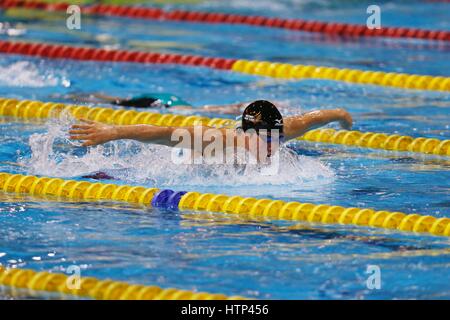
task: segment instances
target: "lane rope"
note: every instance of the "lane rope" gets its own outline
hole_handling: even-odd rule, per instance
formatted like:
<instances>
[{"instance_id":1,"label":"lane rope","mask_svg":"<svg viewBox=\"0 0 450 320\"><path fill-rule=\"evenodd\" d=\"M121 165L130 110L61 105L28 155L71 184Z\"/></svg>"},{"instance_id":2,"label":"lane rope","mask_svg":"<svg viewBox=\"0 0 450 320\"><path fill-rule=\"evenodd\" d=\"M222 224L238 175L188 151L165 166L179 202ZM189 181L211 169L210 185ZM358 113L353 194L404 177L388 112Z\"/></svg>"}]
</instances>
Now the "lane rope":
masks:
<instances>
[{"instance_id":1,"label":"lane rope","mask_svg":"<svg viewBox=\"0 0 450 320\"><path fill-rule=\"evenodd\" d=\"M202 125L214 127L223 127L234 126L235 121L230 119L201 117L202 116L188 116L172 114L163 114L152 112L142 111L138 111L130 109L117 109L102 107L90 107L83 105L69 105L61 103L45 102L29 100L21 100L0 98L0 116L10 116L16 118L24 118L22 119L35 118L41 119L58 117L62 114L67 113L77 119L83 118L105 123L122 125L141 124L147 124L161 126L175 126L180 127L185 126Z\"/></svg>"},{"instance_id":2,"label":"lane rope","mask_svg":"<svg viewBox=\"0 0 450 320\"><path fill-rule=\"evenodd\" d=\"M296 65L263 61L253 61L208 57L193 55L169 54L111 49L104 49L40 43L0 41L0 52L7 54L17 54L56 59L67 59L93 61L128 62L150 64L173 64L204 67L215 69L227 70L247 74L285 79L321 79L382 86L421 90L450 91L450 77L422 75L376 71L370 71L309 65Z\"/></svg>"},{"instance_id":3,"label":"lane rope","mask_svg":"<svg viewBox=\"0 0 450 320\"><path fill-rule=\"evenodd\" d=\"M132 284L110 280L101 280L91 277L81 277L79 289L71 289L73 281L67 275L60 273L38 272L27 269L8 269L0 266L0 285L16 289L26 289L35 292L46 292L102 300L240 300L245 298L237 296L228 297L222 294L214 294L202 292L196 292L171 288L165 289L155 286Z\"/></svg>"},{"instance_id":4,"label":"lane rope","mask_svg":"<svg viewBox=\"0 0 450 320\"><path fill-rule=\"evenodd\" d=\"M383 27L379 29L369 29L366 25L298 19L288 19L250 15L244 15L214 12L207 12L187 10L176 10L166 11L160 8L128 6L124 5L95 4L93 5L80 6L83 13L102 16L111 16L144 19L172 21L197 22L215 24L237 24L286 29L295 31L299 31L319 33L330 35L334 35L356 37L379 37L402 38L409 38L444 41L450 41L450 31L430 30L416 28L400 27ZM16 8L35 9L50 11L66 11L69 4L63 2L54 4L39 1L27 0L4 0L0 6L6 9L11 8Z\"/></svg>"},{"instance_id":5,"label":"lane rope","mask_svg":"<svg viewBox=\"0 0 450 320\"><path fill-rule=\"evenodd\" d=\"M203 125L213 127L235 127L235 121L230 119L201 117L202 116L186 116L174 114L164 114L126 109L118 109L69 105L58 103L0 98L0 116L7 116L26 119L31 118L44 118L59 117L62 113L67 112L75 118L84 118L95 121L113 124L127 125L134 124L145 124L161 126L184 126ZM443 140L421 137L415 138L403 135L328 129L316 129L309 132L297 139L312 142L334 144L363 148L377 149L391 151L410 152L446 156L450 156L450 140Z\"/></svg>"},{"instance_id":6,"label":"lane rope","mask_svg":"<svg viewBox=\"0 0 450 320\"><path fill-rule=\"evenodd\" d=\"M391 87L395 87L405 89L444 91L450 91L450 77L434 76L389 72L375 71L329 67L310 65L295 65L283 63L276 63L264 61L240 60L233 63L231 70L237 72L254 75L285 79L319 79L339 81L361 84L366 84Z\"/></svg>"},{"instance_id":7,"label":"lane rope","mask_svg":"<svg viewBox=\"0 0 450 320\"><path fill-rule=\"evenodd\" d=\"M56 178L33 176L0 172L0 190L11 193L35 195L66 199L94 200L110 200L168 209L172 209L216 212L227 214L235 214L254 219L298 221L304 221L314 223L352 225L385 229L392 229L409 232L426 233L438 236L450 236L450 218L437 218L429 215L409 214L400 212L378 211L366 208L349 208L324 204L318 204L295 202L288 202L277 200L235 196L230 196L219 194L178 191L167 189L146 188L141 186L133 186L99 183L92 183L87 181L67 180Z\"/></svg>"}]
</instances>

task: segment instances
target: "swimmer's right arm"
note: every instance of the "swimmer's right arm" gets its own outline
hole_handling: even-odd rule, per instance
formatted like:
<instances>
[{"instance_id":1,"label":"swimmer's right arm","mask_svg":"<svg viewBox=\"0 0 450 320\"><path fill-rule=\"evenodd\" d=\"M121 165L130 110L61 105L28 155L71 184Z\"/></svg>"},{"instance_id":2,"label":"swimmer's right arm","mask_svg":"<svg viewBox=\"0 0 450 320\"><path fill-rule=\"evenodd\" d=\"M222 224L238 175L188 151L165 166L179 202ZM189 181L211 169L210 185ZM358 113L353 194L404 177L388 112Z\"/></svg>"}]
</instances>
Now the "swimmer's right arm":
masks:
<instances>
[{"instance_id":1,"label":"swimmer's right arm","mask_svg":"<svg viewBox=\"0 0 450 320\"><path fill-rule=\"evenodd\" d=\"M330 109L328 110L318 110L309 112L305 114L285 118L284 123L284 132L286 140L294 139L304 134L309 131L320 127L332 122L339 122L342 128L349 130L352 126L353 120L350 114L346 110L342 109Z\"/></svg>"},{"instance_id":2,"label":"swimmer's right arm","mask_svg":"<svg viewBox=\"0 0 450 320\"><path fill-rule=\"evenodd\" d=\"M88 94L69 94L64 97L73 100L77 102L97 103L101 102L110 103L117 103L118 101L125 100L119 97L111 96L110 96L99 93L92 93ZM59 96L58 95L54 96L59 98Z\"/></svg>"}]
</instances>

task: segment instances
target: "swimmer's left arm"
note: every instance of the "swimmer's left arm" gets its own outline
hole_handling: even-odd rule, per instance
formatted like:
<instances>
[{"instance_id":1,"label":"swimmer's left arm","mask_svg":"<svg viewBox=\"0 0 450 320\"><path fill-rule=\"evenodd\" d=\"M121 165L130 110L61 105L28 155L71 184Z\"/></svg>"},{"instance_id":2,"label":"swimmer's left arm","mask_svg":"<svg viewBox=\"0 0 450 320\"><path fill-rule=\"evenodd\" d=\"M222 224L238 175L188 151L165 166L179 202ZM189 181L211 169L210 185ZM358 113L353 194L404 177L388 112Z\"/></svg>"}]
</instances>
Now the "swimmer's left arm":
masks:
<instances>
[{"instance_id":1,"label":"swimmer's left arm","mask_svg":"<svg viewBox=\"0 0 450 320\"><path fill-rule=\"evenodd\" d=\"M83 141L82 146L93 146L116 140L127 139L137 140L141 142L157 144L163 145L171 147L180 146L180 137L187 148L193 148L197 146L195 139L196 134L194 126L186 127L154 126L142 124L134 125L109 125L88 120L82 120L84 124L75 124L69 132L70 139ZM208 144L209 139L204 136L211 127L199 126L201 136L200 138L202 151ZM221 137L225 139L224 129L214 129L222 132ZM183 140L187 137L187 141Z\"/></svg>"},{"instance_id":2,"label":"swimmer's left arm","mask_svg":"<svg viewBox=\"0 0 450 320\"><path fill-rule=\"evenodd\" d=\"M134 125L110 125L83 119L80 120L84 123L73 125L69 132L70 136L70 139L83 141L82 146L93 146L116 140L129 139L150 143L172 146L178 142L171 142L171 136L175 128L171 127L155 126L142 124Z\"/></svg>"},{"instance_id":3,"label":"swimmer's left arm","mask_svg":"<svg viewBox=\"0 0 450 320\"><path fill-rule=\"evenodd\" d=\"M325 125L332 122L339 122L342 128L347 129L351 129L353 121L351 116L346 110L342 109L331 109L329 110L318 110L306 113L302 115L296 116L286 117L284 120L284 133L286 140L294 139L303 135L309 131Z\"/></svg>"}]
</instances>

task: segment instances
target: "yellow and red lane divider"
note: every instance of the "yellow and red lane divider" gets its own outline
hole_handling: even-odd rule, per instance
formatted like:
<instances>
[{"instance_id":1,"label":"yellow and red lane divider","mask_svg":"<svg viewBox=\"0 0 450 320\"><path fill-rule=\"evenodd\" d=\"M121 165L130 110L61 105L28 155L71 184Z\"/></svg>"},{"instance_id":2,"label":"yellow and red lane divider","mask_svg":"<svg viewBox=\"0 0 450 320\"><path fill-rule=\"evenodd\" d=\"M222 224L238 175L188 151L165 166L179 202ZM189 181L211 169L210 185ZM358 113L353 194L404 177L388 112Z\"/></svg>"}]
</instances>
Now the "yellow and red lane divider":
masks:
<instances>
[{"instance_id":1,"label":"yellow and red lane divider","mask_svg":"<svg viewBox=\"0 0 450 320\"><path fill-rule=\"evenodd\" d=\"M151 286L132 284L110 280L101 280L91 277L80 277L79 288L74 288L70 278L66 275L61 273L37 272L32 270L24 269L6 269L0 266L0 285L16 289L23 289L32 291L33 293L38 292L57 293L61 295L65 295L81 297L102 300L240 300L245 298L237 296L233 296L229 297L222 294L214 294L202 292L196 292L172 288L164 289L157 286Z\"/></svg>"},{"instance_id":2,"label":"yellow and red lane divider","mask_svg":"<svg viewBox=\"0 0 450 320\"><path fill-rule=\"evenodd\" d=\"M0 41L0 53L13 54L18 54L50 58L69 59L89 61L99 61L128 62L150 64L172 64L196 66L225 70L230 70L246 74L287 79L321 79L347 82L361 84L365 84L421 90L450 91L450 77L422 75L400 73L339 68L310 65L296 65L263 61L252 61L200 56L191 55L167 54L138 51L93 48L41 43Z\"/></svg>"},{"instance_id":3,"label":"yellow and red lane divider","mask_svg":"<svg viewBox=\"0 0 450 320\"><path fill-rule=\"evenodd\" d=\"M62 112L67 112L76 118L84 118L96 121L115 124L148 124L162 126L187 126L199 124L214 127L232 127L236 124L234 120L218 118L211 118L196 116L187 116L172 114L163 114L123 109L118 109L69 105L58 103L0 98L0 116L10 116L20 118L41 118L58 117ZM443 140L422 137L416 138L403 135L328 129L317 129L308 132L298 139L313 142L325 143L393 151L403 151L437 155L450 156L450 140Z\"/></svg>"},{"instance_id":4,"label":"yellow and red lane divider","mask_svg":"<svg viewBox=\"0 0 450 320\"><path fill-rule=\"evenodd\" d=\"M413 214L408 214L400 212L378 211L365 208L348 208L323 204L318 204L295 202L287 202L279 200L264 199L216 194L180 191L176 192L168 189L159 190L154 188L100 183L93 183L85 181L65 180L59 178L39 177L28 175L0 173L0 190L13 193L46 196L51 196L55 198L89 200L111 200L169 209L190 210L216 212L227 214L235 214L253 219L300 221L315 223L351 225L397 230L401 231L426 233L439 236L450 236L450 218L439 218L427 215Z\"/></svg>"},{"instance_id":5,"label":"yellow and red lane divider","mask_svg":"<svg viewBox=\"0 0 450 320\"><path fill-rule=\"evenodd\" d=\"M428 40L450 41L450 32L441 30L430 30L414 28L400 27L383 27L379 29L369 29L366 25L342 23L316 21L312 20L294 19L287 19L271 17L234 14L228 13L210 12L187 10L175 10L167 11L160 8L128 6L124 5L95 4L91 5L80 6L83 13L102 16L112 16L154 20L167 21L176 21L210 23L237 24L276 28L286 29L296 31L310 32L351 37L380 37L403 38L412 38ZM30 0L3 0L0 4L0 8L14 8L35 9L50 11L61 11L65 12L70 4L62 2L56 3L48 3L40 1Z\"/></svg>"}]
</instances>

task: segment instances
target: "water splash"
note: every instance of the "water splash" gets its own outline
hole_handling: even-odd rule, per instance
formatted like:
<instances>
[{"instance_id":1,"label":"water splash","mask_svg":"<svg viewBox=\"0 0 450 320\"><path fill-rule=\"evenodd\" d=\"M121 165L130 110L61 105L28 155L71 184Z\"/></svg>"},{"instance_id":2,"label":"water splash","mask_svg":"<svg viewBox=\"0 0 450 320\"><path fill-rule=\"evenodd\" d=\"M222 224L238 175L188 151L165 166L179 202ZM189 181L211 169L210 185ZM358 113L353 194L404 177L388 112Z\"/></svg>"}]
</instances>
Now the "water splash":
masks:
<instances>
[{"instance_id":1,"label":"water splash","mask_svg":"<svg viewBox=\"0 0 450 320\"><path fill-rule=\"evenodd\" d=\"M22 158L18 161L26 167L29 174L35 174L68 178L77 177L102 171L120 180L130 183L151 186L197 186L284 185L295 184L317 180L332 180L334 174L329 168L316 159L299 155L287 148L283 147L280 152L280 165L276 175L263 174L266 168L256 165L196 164L176 164L172 159L172 148L161 146L141 143L127 140L117 141L100 146L89 148L82 148L68 139L67 130L74 121L66 116L57 120L52 120L47 123L47 132L33 134L28 141L32 152L29 156Z\"/></svg>"},{"instance_id":2,"label":"water splash","mask_svg":"<svg viewBox=\"0 0 450 320\"><path fill-rule=\"evenodd\" d=\"M20 61L6 66L0 66L0 85L7 87L38 87L57 86L61 85L66 87L70 86L70 81L63 76L58 76L53 72L49 73L41 72L35 64L25 61Z\"/></svg>"},{"instance_id":3,"label":"water splash","mask_svg":"<svg viewBox=\"0 0 450 320\"><path fill-rule=\"evenodd\" d=\"M24 25L20 24L16 24L14 25L10 23L6 22L0 22L0 35L6 35L10 37L17 37L23 35L27 32L27 30Z\"/></svg>"}]
</instances>

